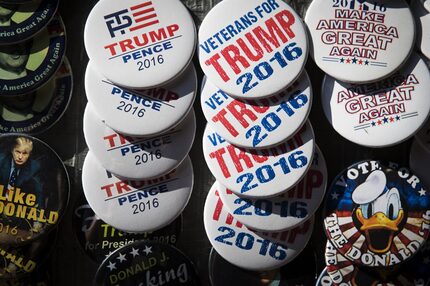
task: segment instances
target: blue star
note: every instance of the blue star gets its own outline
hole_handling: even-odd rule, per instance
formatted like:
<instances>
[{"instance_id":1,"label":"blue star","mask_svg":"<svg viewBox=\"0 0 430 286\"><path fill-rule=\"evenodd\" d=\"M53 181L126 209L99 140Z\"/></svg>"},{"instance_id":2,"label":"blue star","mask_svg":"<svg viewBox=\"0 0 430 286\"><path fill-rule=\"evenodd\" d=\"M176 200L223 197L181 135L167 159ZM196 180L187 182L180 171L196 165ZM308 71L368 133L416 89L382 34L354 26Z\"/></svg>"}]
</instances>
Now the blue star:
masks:
<instances>
[{"instance_id":1,"label":"blue star","mask_svg":"<svg viewBox=\"0 0 430 286\"><path fill-rule=\"evenodd\" d=\"M373 127L376 126L376 124L373 120L371 124Z\"/></svg>"},{"instance_id":2,"label":"blue star","mask_svg":"<svg viewBox=\"0 0 430 286\"><path fill-rule=\"evenodd\" d=\"M388 118L384 117L383 121L384 123L388 123Z\"/></svg>"},{"instance_id":3,"label":"blue star","mask_svg":"<svg viewBox=\"0 0 430 286\"><path fill-rule=\"evenodd\" d=\"M397 115L396 118L397 122L398 121L400 120L400 116Z\"/></svg>"},{"instance_id":4,"label":"blue star","mask_svg":"<svg viewBox=\"0 0 430 286\"><path fill-rule=\"evenodd\" d=\"M345 59L343 58L341 58L340 61L342 63L344 63Z\"/></svg>"},{"instance_id":5,"label":"blue star","mask_svg":"<svg viewBox=\"0 0 430 286\"><path fill-rule=\"evenodd\" d=\"M357 63L357 58L354 57L352 61L354 65L355 64Z\"/></svg>"},{"instance_id":6,"label":"blue star","mask_svg":"<svg viewBox=\"0 0 430 286\"><path fill-rule=\"evenodd\" d=\"M369 61L367 59L365 62L365 65L369 65Z\"/></svg>"}]
</instances>

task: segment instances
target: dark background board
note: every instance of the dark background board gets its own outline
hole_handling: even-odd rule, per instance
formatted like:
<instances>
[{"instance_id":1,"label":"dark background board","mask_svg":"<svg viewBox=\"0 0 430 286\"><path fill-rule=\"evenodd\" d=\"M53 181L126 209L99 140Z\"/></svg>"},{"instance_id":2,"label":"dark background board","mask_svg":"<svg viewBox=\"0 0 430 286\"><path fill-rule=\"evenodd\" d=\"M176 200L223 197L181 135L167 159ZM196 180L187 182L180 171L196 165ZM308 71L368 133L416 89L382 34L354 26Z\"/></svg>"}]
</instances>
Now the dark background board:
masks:
<instances>
[{"instance_id":1,"label":"dark background board","mask_svg":"<svg viewBox=\"0 0 430 286\"><path fill-rule=\"evenodd\" d=\"M78 197L82 193L81 180L82 163L87 150L82 131L82 120L86 99L84 87L84 76L88 58L84 49L83 38L84 25L87 17L96 0L61 0L60 11L67 28L67 55L72 65L74 76L74 94L68 110L63 118L52 128L44 134L38 137L50 144L58 153L68 167L71 181L72 191L67 213L60 225L60 235L49 266L53 285L59 286L90 285L97 267L83 252L78 244L72 225L72 219L73 207ZM320 91L323 74L315 65L313 61L309 59L306 68L311 77L314 91L314 101L310 118L315 131L317 143L322 150L328 164L329 178L330 184L336 174L354 162L365 159L381 159L395 161L403 165L408 165L411 140L390 148L376 149L361 147L344 139L334 131L324 116L321 105ZM183 231L177 245L194 263L200 275L203 285L209 285L208 272L208 260L211 247L204 230L203 223L203 208L206 195L214 179L207 167L202 155L202 136L206 122L200 107L199 94L194 105L197 117L197 132L195 141L190 154L194 166L195 178L195 185L191 199L184 213ZM317 252L317 265L320 272L324 266L323 253L326 239L322 229L322 222L321 211L316 214L316 223L310 246ZM192 14L198 26L204 16L220 0L183 0ZM299 13L303 14L309 0L290 0ZM194 56L194 63L199 73L199 81L203 75L197 61L197 56ZM316 258L310 255L309 260Z\"/></svg>"}]
</instances>

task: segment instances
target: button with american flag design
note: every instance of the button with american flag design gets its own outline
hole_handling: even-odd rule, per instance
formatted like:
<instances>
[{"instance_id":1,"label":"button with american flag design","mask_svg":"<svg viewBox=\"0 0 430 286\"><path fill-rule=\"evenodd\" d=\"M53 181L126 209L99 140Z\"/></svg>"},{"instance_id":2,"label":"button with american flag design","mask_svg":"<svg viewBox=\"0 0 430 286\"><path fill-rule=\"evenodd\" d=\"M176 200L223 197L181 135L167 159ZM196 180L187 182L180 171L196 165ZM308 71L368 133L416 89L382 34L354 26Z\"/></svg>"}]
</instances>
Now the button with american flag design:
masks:
<instances>
[{"instance_id":1,"label":"button with american flag design","mask_svg":"<svg viewBox=\"0 0 430 286\"><path fill-rule=\"evenodd\" d=\"M430 225L430 196L418 177L405 168L395 163L368 160L353 164L337 176L327 193L324 217L325 232L329 240L339 252L343 256L357 265L376 268L396 266L409 259L417 253L428 237Z\"/></svg>"},{"instance_id":2,"label":"button with american flag design","mask_svg":"<svg viewBox=\"0 0 430 286\"><path fill-rule=\"evenodd\" d=\"M115 84L125 87L135 89L156 87L166 84L182 73L191 61L195 49L196 39L196 29L192 17L184 5L178 0L104 0L97 3L89 14L85 27L84 36L85 47L89 57L97 71Z\"/></svg>"}]
</instances>

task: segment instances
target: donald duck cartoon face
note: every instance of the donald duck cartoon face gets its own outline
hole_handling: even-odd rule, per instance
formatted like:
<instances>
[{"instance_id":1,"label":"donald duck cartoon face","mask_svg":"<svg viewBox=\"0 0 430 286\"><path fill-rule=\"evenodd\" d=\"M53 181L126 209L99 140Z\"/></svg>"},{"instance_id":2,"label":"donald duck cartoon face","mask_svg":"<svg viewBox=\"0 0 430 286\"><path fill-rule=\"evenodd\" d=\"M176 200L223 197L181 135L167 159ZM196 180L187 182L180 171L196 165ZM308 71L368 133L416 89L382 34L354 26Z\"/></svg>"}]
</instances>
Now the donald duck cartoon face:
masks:
<instances>
[{"instance_id":1,"label":"donald duck cartoon face","mask_svg":"<svg viewBox=\"0 0 430 286\"><path fill-rule=\"evenodd\" d=\"M361 225L357 226L361 233L365 235L368 246L371 251L375 253L384 253L389 250L392 244L394 235L399 232L399 227L405 215L402 206L399 190L396 188L387 189L386 185L387 181L385 173L379 170L375 170L367 177L366 181L358 186L352 193L352 199L358 206L355 210L355 216Z\"/></svg>"}]
</instances>

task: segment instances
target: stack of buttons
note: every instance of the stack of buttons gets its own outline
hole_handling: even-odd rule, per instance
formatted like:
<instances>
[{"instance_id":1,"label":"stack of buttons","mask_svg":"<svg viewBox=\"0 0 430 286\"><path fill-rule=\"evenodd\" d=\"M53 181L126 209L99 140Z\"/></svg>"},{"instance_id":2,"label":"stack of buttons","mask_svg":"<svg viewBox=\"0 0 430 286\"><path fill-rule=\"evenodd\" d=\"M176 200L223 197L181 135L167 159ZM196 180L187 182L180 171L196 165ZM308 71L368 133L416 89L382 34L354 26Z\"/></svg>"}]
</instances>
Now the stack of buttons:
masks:
<instances>
[{"instance_id":1,"label":"stack of buttons","mask_svg":"<svg viewBox=\"0 0 430 286\"><path fill-rule=\"evenodd\" d=\"M339 134L350 141L363 146L372 147L384 147L398 144L413 136L425 122L430 112L430 100L428 100L428 91L430 87L430 74L423 59L413 51L415 36L415 26L413 17L409 7L405 0L382 1L333 1L317 0L312 2L306 14L305 18L312 40L311 55L318 66L326 73L322 88L322 102L326 117ZM416 6L423 3L415 3ZM428 33L422 35L427 37Z\"/></svg>"},{"instance_id":2,"label":"stack of buttons","mask_svg":"<svg viewBox=\"0 0 430 286\"><path fill-rule=\"evenodd\" d=\"M21 134L2 134L0 138L0 234L0 283L20 283L29 279L33 279L40 274L45 272L43 268L56 239L56 228L65 213L70 191L68 174L60 158L47 144L34 137Z\"/></svg>"},{"instance_id":3,"label":"stack of buttons","mask_svg":"<svg viewBox=\"0 0 430 286\"><path fill-rule=\"evenodd\" d=\"M50 128L61 118L68 106L72 93L72 74L70 64L65 57L66 45L65 28L61 18L57 13L59 0L18 1L0 0L0 167L0 285L28 285L49 280L45 266L56 239L56 228L64 214L69 196L69 181L67 172L60 158L47 144L29 135L38 135Z\"/></svg>"},{"instance_id":4,"label":"stack of buttons","mask_svg":"<svg viewBox=\"0 0 430 286\"><path fill-rule=\"evenodd\" d=\"M196 118L192 107L196 96L197 84L196 71L191 61L195 48L197 35L193 20L186 8L179 0L128 0L124 1L104 0L98 2L89 14L84 31L85 47L90 60L86 71L85 86L88 102L84 116L84 134L89 150L83 166L82 181L85 196L98 221L102 221L112 229L128 233L129 240L120 238L121 242L111 249L118 248L100 267L95 283L102 285L116 285L122 274L121 270L126 265L123 257L130 254L135 263L142 263L139 259L157 249L174 253L173 246L161 246L154 242L138 242L129 251L126 245L147 235L144 233L159 230L178 220L191 195L193 184L193 168L188 154L193 143L196 130ZM120 284L133 283L151 272L142 271L142 275L123 280ZM156 258L159 267L168 267L162 261L162 251L149 260ZM119 263L115 257L119 253ZM190 274L190 281L195 279Z\"/></svg>"},{"instance_id":5,"label":"stack of buttons","mask_svg":"<svg viewBox=\"0 0 430 286\"><path fill-rule=\"evenodd\" d=\"M430 195L418 177L405 168L394 163L368 160L353 164L337 176L330 188L326 197L324 220L325 231L328 238L325 255L327 268L324 280L324 285L389 285L426 285L430 282L429 263L429 247L427 242L430 226Z\"/></svg>"},{"instance_id":6,"label":"stack of buttons","mask_svg":"<svg viewBox=\"0 0 430 286\"><path fill-rule=\"evenodd\" d=\"M48 129L61 118L68 106L72 92L72 77L71 68L66 58L64 58L66 46L65 28L60 16L56 14L60 0L18 1L13 3L1 0L0 5L0 133L15 133L40 134Z\"/></svg>"},{"instance_id":7,"label":"stack of buttons","mask_svg":"<svg viewBox=\"0 0 430 286\"><path fill-rule=\"evenodd\" d=\"M312 126L307 119L312 105L312 89L309 77L304 69L308 53L308 40L304 24L297 13L283 1L266 1L258 0L244 1L239 5L235 0L224 0L215 6L204 19L199 30L199 61L205 75L201 92L201 106L208 122L203 137L203 150L206 163L216 180L208 194L204 209L204 224L207 235L215 251L228 262L241 268L254 271L275 270L291 261L306 247L312 233L314 222L313 215L324 197L327 175L326 165L322 153L316 146Z\"/></svg>"}]
</instances>

